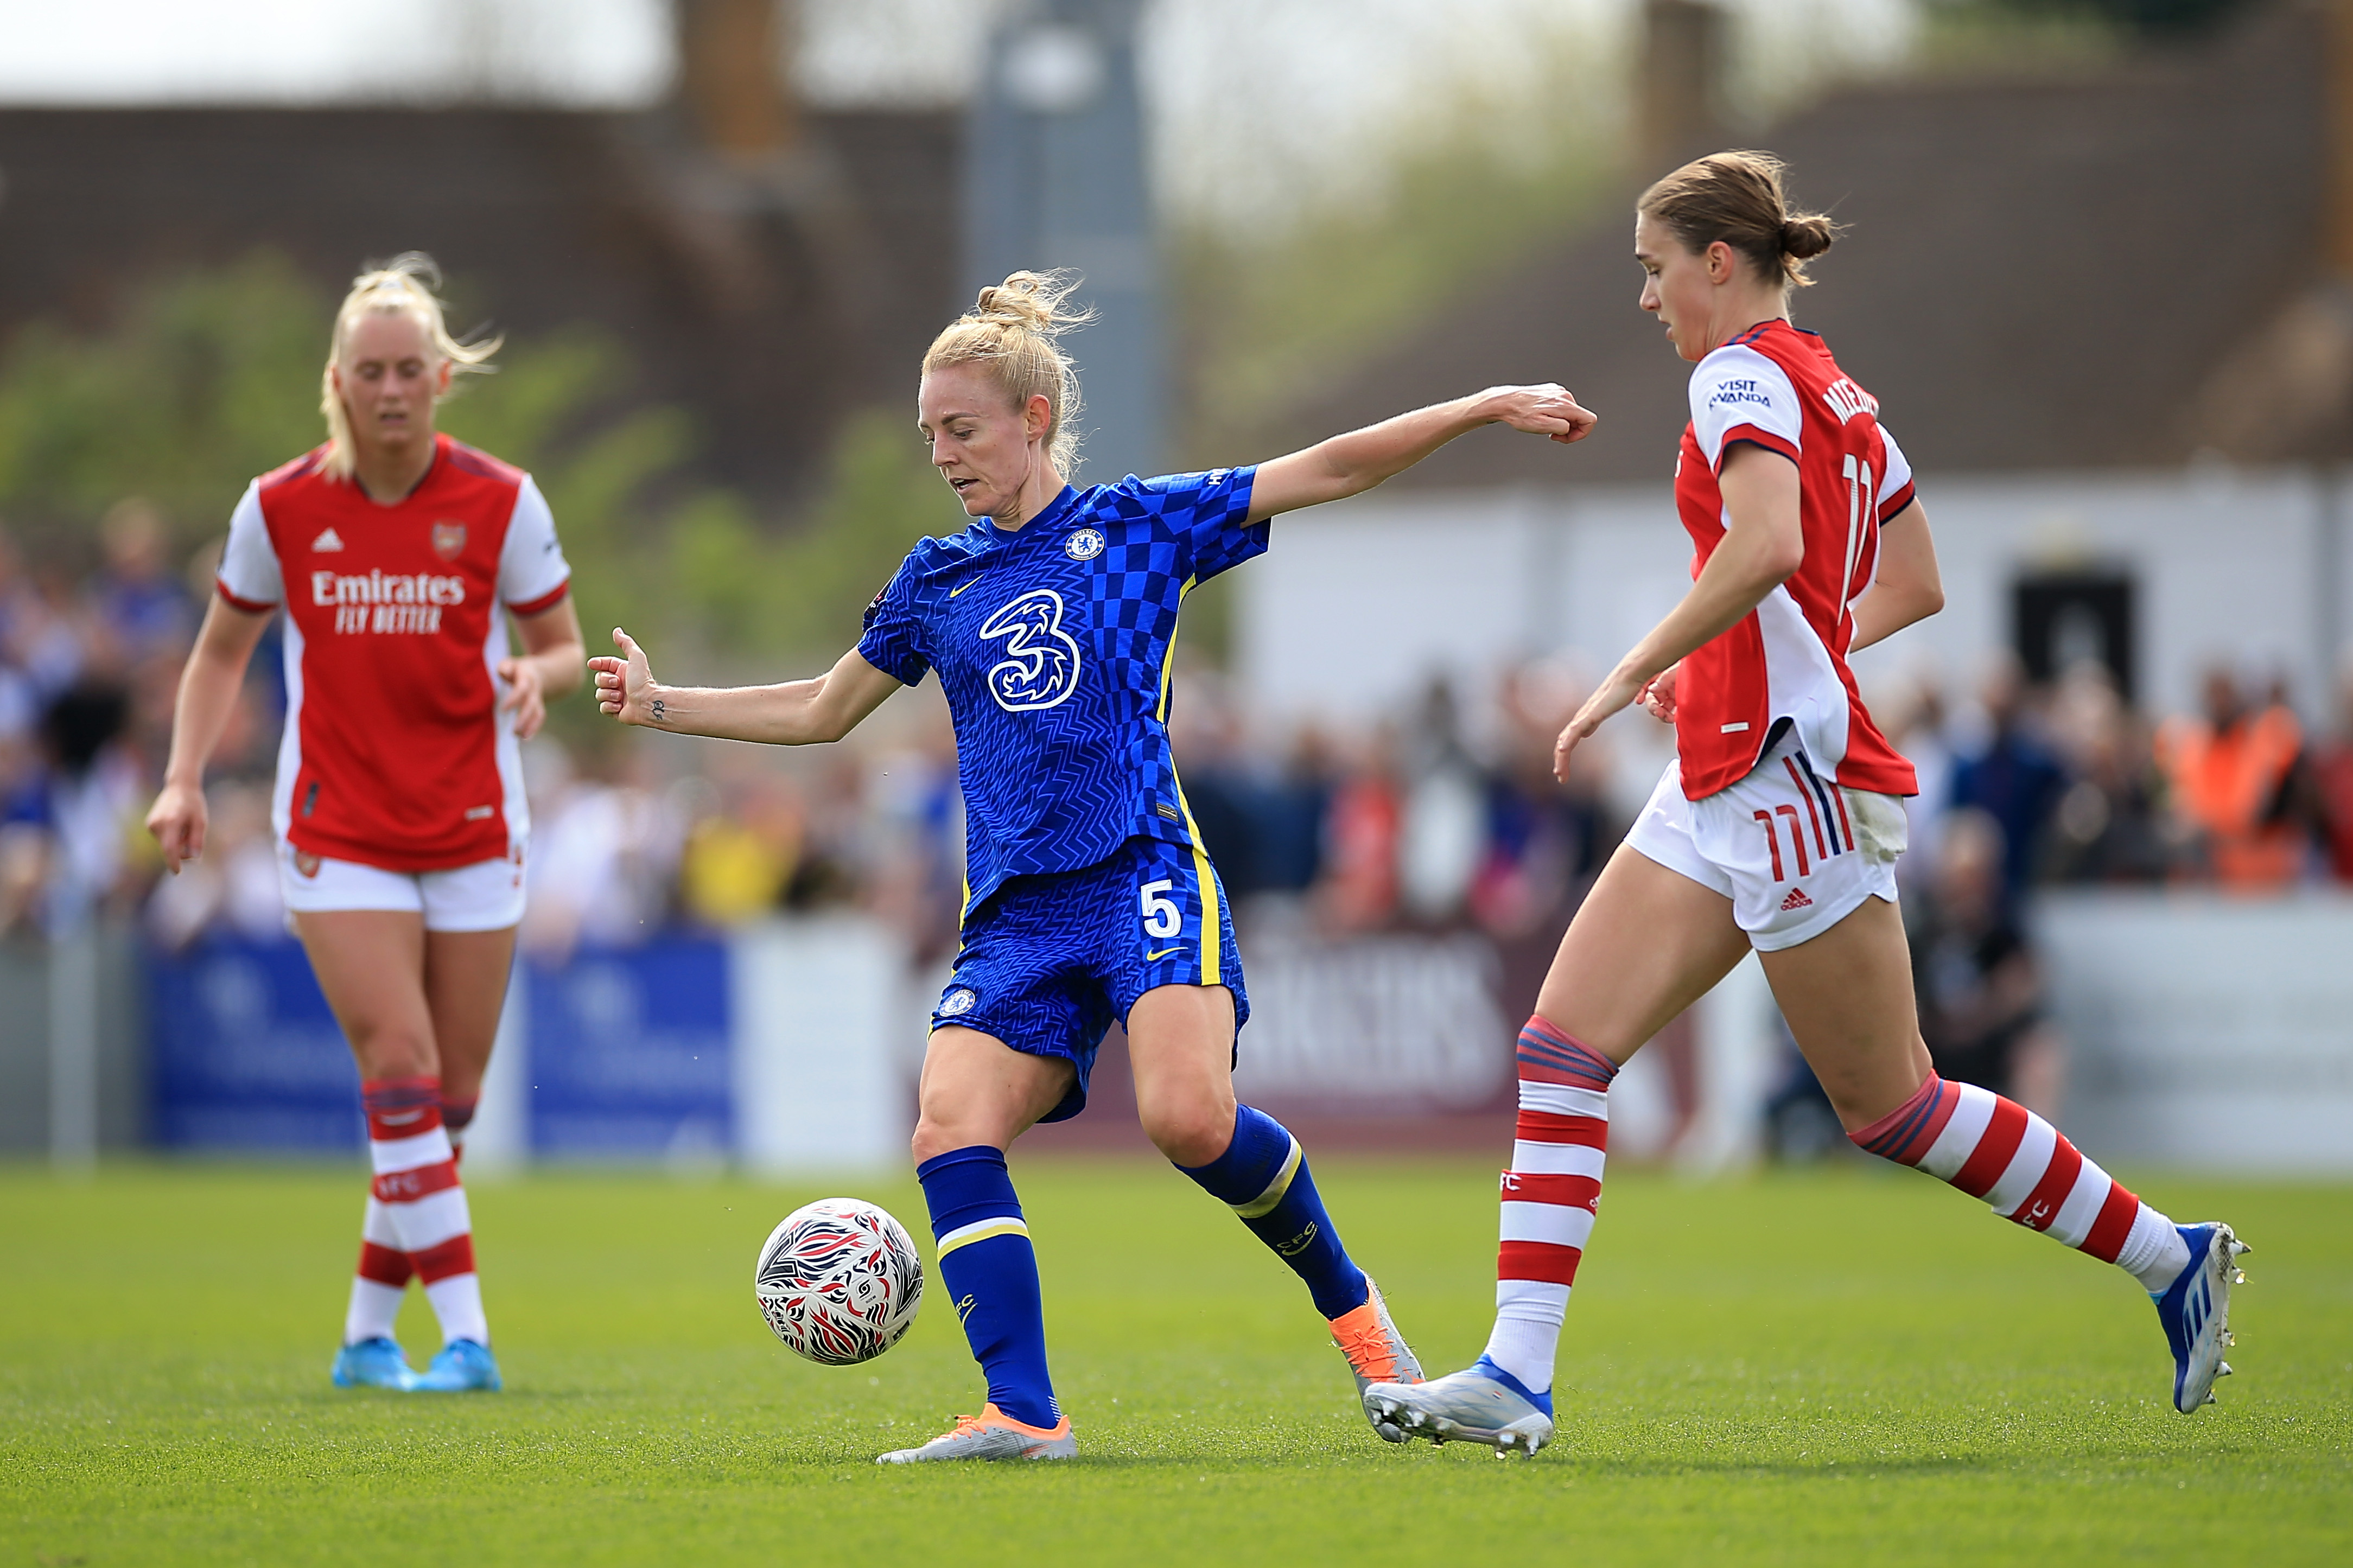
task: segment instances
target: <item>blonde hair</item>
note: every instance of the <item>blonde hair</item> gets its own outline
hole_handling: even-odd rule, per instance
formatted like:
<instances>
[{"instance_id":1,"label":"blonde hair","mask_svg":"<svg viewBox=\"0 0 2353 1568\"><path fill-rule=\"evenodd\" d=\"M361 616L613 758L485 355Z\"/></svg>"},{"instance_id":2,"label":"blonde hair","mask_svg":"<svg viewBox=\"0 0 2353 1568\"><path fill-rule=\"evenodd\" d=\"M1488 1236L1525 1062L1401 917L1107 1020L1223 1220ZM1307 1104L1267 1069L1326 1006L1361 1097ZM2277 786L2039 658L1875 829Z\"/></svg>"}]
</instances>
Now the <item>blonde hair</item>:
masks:
<instances>
[{"instance_id":1,"label":"blonde hair","mask_svg":"<svg viewBox=\"0 0 2353 1568\"><path fill-rule=\"evenodd\" d=\"M421 324L436 354L459 370L488 373L494 368L487 363L503 343L502 334L474 344L461 344L448 331L438 290L441 284L440 269L429 255L412 250L380 264L371 263L356 277L335 318L322 382L322 409L330 435L322 467L330 478L350 479L356 461L348 414L335 386L335 372L350 332L364 317L380 314L408 314Z\"/></svg>"},{"instance_id":2,"label":"blonde hair","mask_svg":"<svg viewBox=\"0 0 2353 1568\"><path fill-rule=\"evenodd\" d=\"M1659 218L1686 249L1697 255L1720 239L1749 260L1760 275L1786 289L1811 286L1804 269L1806 261L1829 250L1840 229L1823 214L1790 211L1783 189L1784 162L1767 151L1728 151L1711 154L1685 164L1651 185L1638 201L1638 212Z\"/></svg>"},{"instance_id":3,"label":"blonde hair","mask_svg":"<svg viewBox=\"0 0 2353 1568\"><path fill-rule=\"evenodd\" d=\"M1063 270L1040 273L1023 270L979 291L975 308L943 331L927 350L921 367L925 374L944 366L984 364L1016 410L1025 408L1030 396L1044 395L1050 405L1046 437L1050 456L1066 479L1074 476L1079 458L1079 437L1071 426L1082 407L1075 366L1059 347L1059 333L1093 320L1092 310L1068 310L1064 304L1079 279Z\"/></svg>"}]
</instances>

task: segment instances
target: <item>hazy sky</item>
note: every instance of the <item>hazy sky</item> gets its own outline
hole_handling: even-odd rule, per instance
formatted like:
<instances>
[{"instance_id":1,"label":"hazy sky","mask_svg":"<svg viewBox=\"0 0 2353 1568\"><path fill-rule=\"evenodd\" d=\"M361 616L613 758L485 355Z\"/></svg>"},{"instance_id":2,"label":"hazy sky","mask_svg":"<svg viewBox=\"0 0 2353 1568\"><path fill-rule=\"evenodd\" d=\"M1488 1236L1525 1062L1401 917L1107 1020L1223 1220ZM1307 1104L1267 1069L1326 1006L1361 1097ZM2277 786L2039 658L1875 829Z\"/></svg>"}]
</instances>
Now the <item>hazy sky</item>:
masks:
<instances>
[{"instance_id":1,"label":"hazy sky","mask_svg":"<svg viewBox=\"0 0 2353 1568\"><path fill-rule=\"evenodd\" d=\"M1621 110L1623 68L1639 0L1150 0L1145 64L1162 195L1181 212L1241 223L1274 221L1299 203L1377 196L1393 150L1438 126L1484 136L1504 151L1564 127L1606 124ZM616 108L645 104L663 92L673 67L664 0L0 0L0 102L79 103L428 100L487 96ZM796 75L812 100L835 103L952 103L966 91L987 26L1019 0L804 0ZM1920 0L1723 0L1736 22L1736 95L1757 112L1805 93L1826 77L1885 68L1909 49Z\"/></svg>"}]
</instances>

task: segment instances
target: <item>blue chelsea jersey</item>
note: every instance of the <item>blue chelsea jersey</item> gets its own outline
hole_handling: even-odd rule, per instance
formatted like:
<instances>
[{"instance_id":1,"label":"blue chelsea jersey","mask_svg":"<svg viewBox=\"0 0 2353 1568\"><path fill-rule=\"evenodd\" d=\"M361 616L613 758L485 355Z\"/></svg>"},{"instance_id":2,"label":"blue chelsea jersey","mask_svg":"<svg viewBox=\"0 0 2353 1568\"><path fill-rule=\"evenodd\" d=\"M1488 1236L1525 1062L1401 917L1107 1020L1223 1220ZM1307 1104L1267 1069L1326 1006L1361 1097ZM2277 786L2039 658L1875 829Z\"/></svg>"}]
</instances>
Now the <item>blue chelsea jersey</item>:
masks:
<instances>
[{"instance_id":1,"label":"blue chelsea jersey","mask_svg":"<svg viewBox=\"0 0 2353 1568\"><path fill-rule=\"evenodd\" d=\"M908 686L936 668L953 716L967 820L966 910L977 908L1007 878L1088 868L1139 835L1194 845L1196 833L1176 778L1166 730L1171 659L1182 599L1193 586L1265 550L1269 525L1245 526L1256 470L1244 468L1064 489L1043 511L1012 532L983 518L952 538L922 540L867 611L858 651L868 662Z\"/></svg>"}]
</instances>

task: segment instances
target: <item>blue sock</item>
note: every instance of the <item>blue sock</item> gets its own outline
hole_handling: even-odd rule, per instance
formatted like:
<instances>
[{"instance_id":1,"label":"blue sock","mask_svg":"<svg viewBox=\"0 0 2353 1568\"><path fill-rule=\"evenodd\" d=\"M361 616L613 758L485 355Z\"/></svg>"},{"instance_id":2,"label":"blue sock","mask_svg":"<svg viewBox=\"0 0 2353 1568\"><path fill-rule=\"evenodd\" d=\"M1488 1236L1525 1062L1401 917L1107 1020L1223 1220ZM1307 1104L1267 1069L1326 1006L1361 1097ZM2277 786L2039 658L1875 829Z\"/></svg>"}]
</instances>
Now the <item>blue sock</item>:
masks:
<instances>
[{"instance_id":1,"label":"blue sock","mask_svg":"<svg viewBox=\"0 0 2353 1568\"><path fill-rule=\"evenodd\" d=\"M1278 1121L1251 1107L1239 1106L1233 1137L1227 1152L1204 1166L1176 1168L1225 1204L1306 1283L1319 1312L1330 1321L1366 1303L1370 1290L1365 1276L1348 1258L1318 1194L1298 1142Z\"/></svg>"},{"instance_id":2,"label":"blue sock","mask_svg":"<svg viewBox=\"0 0 2353 1568\"><path fill-rule=\"evenodd\" d=\"M1040 1289L1034 1251L1002 1152L986 1145L976 1145L937 1155L917 1166L938 1248L935 1267L988 1384L988 1399L1005 1415L1031 1426L1052 1428L1060 1419L1047 1363Z\"/></svg>"}]
</instances>

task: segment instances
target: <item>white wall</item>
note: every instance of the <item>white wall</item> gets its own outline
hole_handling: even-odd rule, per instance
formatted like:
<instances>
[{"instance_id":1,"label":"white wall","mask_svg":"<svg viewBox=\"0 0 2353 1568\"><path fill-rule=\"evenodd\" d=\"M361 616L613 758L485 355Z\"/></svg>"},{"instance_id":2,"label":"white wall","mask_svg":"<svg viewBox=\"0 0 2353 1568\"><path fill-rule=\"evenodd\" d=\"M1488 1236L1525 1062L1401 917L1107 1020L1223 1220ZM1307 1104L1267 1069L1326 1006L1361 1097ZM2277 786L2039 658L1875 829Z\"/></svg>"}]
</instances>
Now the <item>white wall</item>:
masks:
<instances>
[{"instance_id":1,"label":"white wall","mask_svg":"<svg viewBox=\"0 0 2353 1568\"><path fill-rule=\"evenodd\" d=\"M2062 1118L2067 1131L2096 1159L2158 1163L2170 1167L2287 1173L2353 1173L2353 896L2320 894L2264 901L2151 891L2098 890L2049 895L2036 921L2055 1019L2068 1039L2070 1084Z\"/></svg>"},{"instance_id":2,"label":"white wall","mask_svg":"<svg viewBox=\"0 0 2353 1568\"><path fill-rule=\"evenodd\" d=\"M1435 667L1474 678L1525 654L1571 651L1597 675L1653 624L1688 586L1690 549L1665 485L1573 489L1377 493L1277 520L1270 553L1240 572L1236 658L1242 690L1272 715L1362 716L1393 707ZM2214 657L2288 671L2307 717L2319 716L2329 670L2353 634L2353 542L2347 542L2353 487L2331 496L2307 473L2201 469L2171 474L1922 479L1920 493L1935 531L1948 597L1946 613L1857 658L1859 679L1896 676L1933 656L1955 683L1972 681L1990 653L2010 644L2010 586L2023 571L2090 565L2122 568L2137 579L2141 699L2161 711L2194 706L2200 670Z\"/></svg>"}]
</instances>

